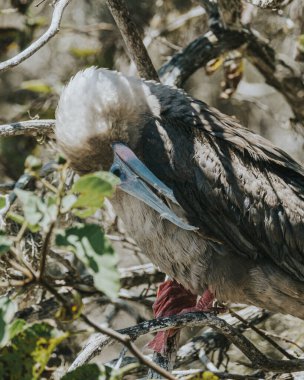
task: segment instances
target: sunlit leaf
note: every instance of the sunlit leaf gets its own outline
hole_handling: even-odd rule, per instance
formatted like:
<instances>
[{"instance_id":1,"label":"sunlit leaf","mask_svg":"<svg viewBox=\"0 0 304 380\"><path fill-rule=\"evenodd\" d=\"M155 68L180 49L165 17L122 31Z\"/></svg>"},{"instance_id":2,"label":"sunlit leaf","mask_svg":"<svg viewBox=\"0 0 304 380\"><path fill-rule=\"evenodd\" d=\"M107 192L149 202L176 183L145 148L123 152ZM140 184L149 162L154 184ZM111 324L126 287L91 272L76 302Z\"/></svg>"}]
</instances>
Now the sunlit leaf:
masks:
<instances>
[{"instance_id":1,"label":"sunlit leaf","mask_svg":"<svg viewBox=\"0 0 304 380\"><path fill-rule=\"evenodd\" d=\"M14 338L17 335L24 329L26 325L26 321L22 319L16 319L10 324L9 329L9 338L10 340Z\"/></svg>"},{"instance_id":2,"label":"sunlit leaf","mask_svg":"<svg viewBox=\"0 0 304 380\"><path fill-rule=\"evenodd\" d=\"M80 48L72 47L74 48L70 48L69 52L76 58L85 58L97 55L100 51L100 49L84 48Z\"/></svg>"},{"instance_id":3,"label":"sunlit leaf","mask_svg":"<svg viewBox=\"0 0 304 380\"><path fill-rule=\"evenodd\" d=\"M56 237L56 242L57 246L65 246L72 250L77 256L87 267L93 277L96 288L102 291L107 295L111 297L116 297L119 289L119 276L116 266L117 262L117 258L112 247L105 237L99 226L92 224L82 224L67 229L59 233Z\"/></svg>"},{"instance_id":4,"label":"sunlit leaf","mask_svg":"<svg viewBox=\"0 0 304 380\"><path fill-rule=\"evenodd\" d=\"M13 212L9 212L7 215L7 218L11 220L20 225L21 225L25 222L25 218L22 216L18 214Z\"/></svg>"},{"instance_id":5,"label":"sunlit leaf","mask_svg":"<svg viewBox=\"0 0 304 380\"><path fill-rule=\"evenodd\" d=\"M115 187L119 182L118 178L110 173L106 172L95 172L97 173L88 174L81 177L77 180L73 186L71 191L78 194L77 200L71 206L75 215L79 217L84 218L94 214L103 204L105 197L109 197L113 194Z\"/></svg>"},{"instance_id":6,"label":"sunlit leaf","mask_svg":"<svg viewBox=\"0 0 304 380\"><path fill-rule=\"evenodd\" d=\"M220 378L215 374L209 371L205 371L197 374L187 376L185 379L190 380L219 380Z\"/></svg>"},{"instance_id":7,"label":"sunlit leaf","mask_svg":"<svg viewBox=\"0 0 304 380\"><path fill-rule=\"evenodd\" d=\"M303 62L304 60L304 34L302 34L298 37L297 46L297 53L295 59L298 61Z\"/></svg>"},{"instance_id":8,"label":"sunlit leaf","mask_svg":"<svg viewBox=\"0 0 304 380\"><path fill-rule=\"evenodd\" d=\"M6 198L6 197L2 195L0 195L0 210L6 207L6 201L7 203Z\"/></svg>"},{"instance_id":9,"label":"sunlit leaf","mask_svg":"<svg viewBox=\"0 0 304 380\"><path fill-rule=\"evenodd\" d=\"M220 97L224 99L230 98L235 92L243 76L244 67L242 54L237 50L235 50L228 53L226 57L223 65L224 73L224 80L221 84L222 90Z\"/></svg>"},{"instance_id":10,"label":"sunlit leaf","mask_svg":"<svg viewBox=\"0 0 304 380\"><path fill-rule=\"evenodd\" d=\"M30 155L26 158L25 163L25 168L29 170L35 171L39 170L42 166L42 162L39 158L32 155Z\"/></svg>"},{"instance_id":11,"label":"sunlit leaf","mask_svg":"<svg viewBox=\"0 0 304 380\"><path fill-rule=\"evenodd\" d=\"M74 320L78 318L82 311L83 307L82 297L80 295L77 291L71 291L69 294L69 305L62 305L59 309L56 314L56 318L61 320L63 321L67 321Z\"/></svg>"},{"instance_id":12,"label":"sunlit leaf","mask_svg":"<svg viewBox=\"0 0 304 380\"><path fill-rule=\"evenodd\" d=\"M38 93L49 94L51 94L53 91L52 87L40 80L30 80L28 81L23 81L21 84L21 88L27 90Z\"/></svg>"},{"instance_id":13,"label":"sunlit leaf","mask_svg":"<svg viewBox=\"0 0 304 380\"><path fill-rule=\"evenodd\" d=\"M22 330L12 338L11 344L5 347L0 350L0 379L8 379L15 380L19 379L26 380L37 380L39 379L47 364L54 349L65 339L69 336L69 334L60 332L47 323L36 323Z\"/></svg>"},{"instance_id":14,"label":"sunlit leaf","mask_svg":"<svg viewBox=\"0 0 304 380\"><path fill-rule=\"evenodd\" d=\"M62 198L61 207L61 212L64 213L65 213L71 210L72 207L75 203L77 199L76 195L72 194L68 194L70 195L67 195Z\"/></svg>"},{"instance_id":15,"label":"sunlit leaf","mask_svg":"<svg viewBox=\"0 0 304 380\"><path fill-rule=\"evenodd\" d=\"M220 57L210 60L205 67L205 70L207 75L211 75L217 71L222 65L224 62L224 56L220 56Z\"/></svg>"},{"instance_id":16,"label":"sunlit leaf","mask_svg":"<svg viewBox=\"0 0 304 380\"><path fill-rule=\"evenodd\" d=\"M0 297L0 346L2 346L7 343L7 342L9 338L9 324L12 320L17 309L16 304L11 301L8 297L4 296ZM1 380L1 375L0 378Z\"/></svg>"},{"instance_id":17,"label":"sunlit leaf","mask_svg":"<svg viewBox=\"0 0 304 380\"><path fill-rule=\"evenodd\" d=\"M31 192L19 189L16 189L15 191L23 206L25 220L29 223L29 228L34 232L38 231L41 227L46 232L51 222L55 220L56 218L57 207L56 202L56 197L52 195L47 195L43 202L38 196Z\"/></svg>"}]
</instances>

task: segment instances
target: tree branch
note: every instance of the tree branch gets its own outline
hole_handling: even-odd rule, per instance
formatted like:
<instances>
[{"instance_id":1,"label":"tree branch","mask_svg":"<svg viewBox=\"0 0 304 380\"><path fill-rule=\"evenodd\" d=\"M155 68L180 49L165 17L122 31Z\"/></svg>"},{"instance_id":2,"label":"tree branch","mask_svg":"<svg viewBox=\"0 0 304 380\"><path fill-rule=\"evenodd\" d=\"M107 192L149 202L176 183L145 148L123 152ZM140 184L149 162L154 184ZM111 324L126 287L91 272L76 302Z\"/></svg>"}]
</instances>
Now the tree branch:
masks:
<instances>
[{"instance_id":1,"label":"tree branch","mask_svg":"<svg viewBox=\"0 0 304 380\"><path fill-rule=\"evenodd\" d=\"M140 362L145 365L149 368L156 372L164 378L171 380L176 380L176 378L167 371L152 361L148 360L134 344L131 338L127 335L111 329L106 327L100 326L96 324L90 320L83 314L79 317L87 324L92 327L101 334L105 334L111 338L121 343L136 357L137 357Z\"/></svg>"},{"instance_id":2,"label":"tree branch","mask_svg":"<svg viewBox=\"0 0 304 380\"><path fill-rule=\"evenodd\" d=\"M277 57L274 50L269 46L267 42L263 41L255 34L249 30L244 28L242 30L224 29L216 18L220 15L214 8L215 6L213 2L210 6L205 8L209 11L210 18L213 17L210 21L211 30L204 35L199 37L193 41L180 52L176 54L158 71L162 82L169 85L175 85L178 87L182 87L184 83L195 71L204 66L210 61L231 50L243 47L245 55L264 77L267 84L273 87L283 95L290 106L294 114L297 122L304 124L304 81L300 65L294 62L290 64Z\"/></svg>"},{"instance_id":3,"label":"tree branch","mask_svg":"<svg viewBox=\"0 0 304 380\"><path fill-rule=\"evenodd\" d=\"M143 78L150 80L154 80L159 81L158 75L154 67L146 49L144 45L136 24L134 23L130 14L123 0L105 0L119 29L127 48L127 51L132 59L136 65L139 75Z\"/></svg>"},{"instance_id":4,"label":"tree branch","mask_svg":"<svg viewBox=\"0 0 304 380\"><path fill-rule=\"evenodd\" d=\"M53 37L58 33L63 13L66 7L70 2L72 0L57 0L55 4L51 23L48 29L38 40L33 43L27 48L12 58L0 63L0 72L6 71L8 69L18 65L25 60L31 56L42 47Z\"/></svg>"},{"instance_id":5,"label":"tree branch","mask_svg":"<svg viewBox=\"0 0 304 380\"><path fill-rule=\"evenodd\" d=\"M261 8L267 9L275 9L282 8L286 6L292 2L292 0L245 0L249 3L253 5L257 6Z\"/></svg>"},{"instance_id":6,"label":"tree branch","mask_svg":"<svg viewBox=\"0 0 304 380\"><path fill-rule=\"evenodd\" d=\"M53 129L55 126L55 120L49 119L43 120L31 120L16 122L8 124L0 125L0 137L8 137L20 135L28 135L47 134L52 133Z\"/></svg>"},{"instance_id":7,"label":"tree branch","mask_svg":"<svg viewBox=\"0 0 304 380\"><path fill-rule=\"evenodd\" d=\"M241 350L246 357L251 361L253 367L268 371L281 372L279 373L302 371L304 370L304 359L283 360L269 359L261 352L237 329L228 324L225 320L217 317L211 314L199 313L188 313L190 314L177 315L169 317L160 318L145 322L129 328L118 330L119 334L124 334L128 336L133 340L137 339L139 336L147 334L174 328L191 327L198 327L208 326L217 332L224 335L228 340ZM94 337L94 341L88 344L72 364L69 370L70 371L87 362L102 351L102 348L112 343L111 339L101 334Z\"/></svg>"}]
</instances>

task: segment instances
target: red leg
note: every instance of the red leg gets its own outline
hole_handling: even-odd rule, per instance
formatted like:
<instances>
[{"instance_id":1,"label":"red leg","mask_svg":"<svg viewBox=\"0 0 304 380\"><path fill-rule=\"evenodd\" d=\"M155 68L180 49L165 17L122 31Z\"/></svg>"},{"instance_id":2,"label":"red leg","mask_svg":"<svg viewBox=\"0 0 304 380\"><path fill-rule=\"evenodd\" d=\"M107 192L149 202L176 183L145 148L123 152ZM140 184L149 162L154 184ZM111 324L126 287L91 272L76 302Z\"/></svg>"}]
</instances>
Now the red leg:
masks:
<instances>
[{"instance_id":1,"label":"red leg","mask_svg":"<svg viewBox=\"0 0 304 380\"><path fill-rule=\"evenodd\" d=\"M154 316L157 317L163 317L178 314L184 314L190 312L208 311L213 310L214 295L207 289L197 302L197 296L193 294L175 281L173 280L168 280L160 285L155 302L153 306ZM166 351L168 338L174 336L179 331L176 329L171 329L169 330L157 333L153 340L148 345L149 348L162 354Z\"/></svg>"},{"instance_id":2,"label":"red leg","mask_svg":"<svg viewBox=\"0 0 304 380\"><path fill-rule=\"evenodd\" d=\"M195 307L197 298L197 296L188 291L174 280L168 280L161 284L158 290L157 295L155 302L153 306L154 315L156 318L159 317L172 316L170 315L178 314L188 307L188 308ZM168 338L174 336L179 331L176 329L170 329L170 330L158 332L152 341L148 345L149 348L153 350L162 354L166 351L167 343Z\"/></svg>"}]
</instances>

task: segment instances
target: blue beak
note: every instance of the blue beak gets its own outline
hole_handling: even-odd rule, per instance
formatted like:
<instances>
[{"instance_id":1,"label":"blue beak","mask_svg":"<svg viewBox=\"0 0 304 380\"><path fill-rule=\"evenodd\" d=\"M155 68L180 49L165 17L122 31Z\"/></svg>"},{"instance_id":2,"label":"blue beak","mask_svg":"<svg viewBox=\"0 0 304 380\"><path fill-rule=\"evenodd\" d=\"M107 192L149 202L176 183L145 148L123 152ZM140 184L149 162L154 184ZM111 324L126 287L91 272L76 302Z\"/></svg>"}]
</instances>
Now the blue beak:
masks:
<instances>
[{"instance_id":1,"label":"blue beak","mask_svg":"<svg viewBox=\"0 0 304 380\"><path fill-rule=\"evenodd\" d=\"M161 199L158 194L166 198L172 202L178 205L178 203L174 196L173 191L161 181L145 166L127 146L121 143L114 143L112 146L114 153L114 161L110 171L121 179L121 183L118 187L130 195L140 200L160 214L161 218L166 219L182 229L192 231L197 230L198 228L190 225L177 216Z\"/></svg>"}]
</instances>

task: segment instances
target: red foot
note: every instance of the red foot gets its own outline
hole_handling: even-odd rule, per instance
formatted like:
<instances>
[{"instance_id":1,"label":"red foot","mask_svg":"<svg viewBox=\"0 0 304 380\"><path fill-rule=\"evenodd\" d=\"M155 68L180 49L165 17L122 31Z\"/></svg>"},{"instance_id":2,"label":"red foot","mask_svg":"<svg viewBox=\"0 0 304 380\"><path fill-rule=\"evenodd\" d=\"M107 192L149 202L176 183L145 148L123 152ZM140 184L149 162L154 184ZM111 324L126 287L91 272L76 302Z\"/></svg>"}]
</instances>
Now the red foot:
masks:
<instances>
[{"instance_id":1,"label":"red foot","mask_svg":"<svg viewBox=\"0 0 304 380\"><path fill-rule=\"evenodd\" d=\"M197 302L197 296L186 290L184 287L173 280L168 280L160 285L155 302L153 306L154 316L157 317L163 317L178 314L191 312L206 311L212 310L214 298L213 294L208 290L206 290ZM149 348L162 354L166 352L168 338L173 336L179 331L176 329L171 329L163 332L158 332L152 341L148 345Z\"/></svg>"}]
</instances>

